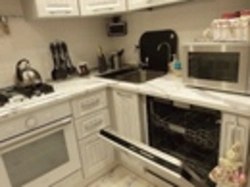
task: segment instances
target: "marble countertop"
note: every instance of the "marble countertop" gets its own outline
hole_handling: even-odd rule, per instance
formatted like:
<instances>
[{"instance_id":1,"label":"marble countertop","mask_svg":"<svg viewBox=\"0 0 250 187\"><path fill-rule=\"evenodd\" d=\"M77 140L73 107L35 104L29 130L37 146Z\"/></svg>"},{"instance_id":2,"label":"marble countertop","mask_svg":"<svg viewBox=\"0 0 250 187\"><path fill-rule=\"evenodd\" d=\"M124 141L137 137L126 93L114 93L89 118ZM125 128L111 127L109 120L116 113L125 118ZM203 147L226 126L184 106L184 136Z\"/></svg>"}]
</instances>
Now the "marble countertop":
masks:
<instances>
[{"instance_id":1,"label":"marble countertop","mask_svg":"<svg viewBox=\"0 0 250 187\"><path fill-rule=\"evenodd\" d=\"M81 95L85 93L90 92L101 89L107 87L107 83L100 81L92 79L76 78L72 79L66 80L65 81L55 82L50 82L51 85L53 85L55 91L52 93L45 95L40 96L36 98L29 99L22 102L8 104L5 106L0 108L0 121L26 113L31 112L40 108L52 105L56 103L63 102L64 102L71 99Z\"/></svg>"},{"instance_id":2,"label":"marble countertop","mask_svg":"<svg viewBox=\"0 0 250 187\"><path fill-rule=\"evenodd\" d=\"M187 87L183 84L181 79L175 76L167 75L168 76L163 76L153 80L138 84L119 81L92 76L84 78L78 78L57 82L51 82L55 89L54 93L28 100L23 103L13 104L0 108L0 120L9 118L9 117L38 109L38 108L48 106L57 102L62 102L81 95L85 93L108 87L120 89L145 95L149 95L191 104L215 109L223 111L250 117L250 96L245 96L241 95L218 92L207 90Z\"/></svg>"},{"instance_id":3,"label":"marble countertop","mask_svg":"<svg viewBox=\"0 0 250 187\"><path fill-rule=\"evenodd\" d=\"M144 83L136 84L118 81L111 80L100 78L92 78L104 82L108 83L110 87L121 89L142 94L154 96L164 98L172 100L205 107L220 110L222 111L250 117L250 96L221 92L196 88L188 87L184 85L181 78L171 75L167 75Z\"/></svg>"}]
</instances>

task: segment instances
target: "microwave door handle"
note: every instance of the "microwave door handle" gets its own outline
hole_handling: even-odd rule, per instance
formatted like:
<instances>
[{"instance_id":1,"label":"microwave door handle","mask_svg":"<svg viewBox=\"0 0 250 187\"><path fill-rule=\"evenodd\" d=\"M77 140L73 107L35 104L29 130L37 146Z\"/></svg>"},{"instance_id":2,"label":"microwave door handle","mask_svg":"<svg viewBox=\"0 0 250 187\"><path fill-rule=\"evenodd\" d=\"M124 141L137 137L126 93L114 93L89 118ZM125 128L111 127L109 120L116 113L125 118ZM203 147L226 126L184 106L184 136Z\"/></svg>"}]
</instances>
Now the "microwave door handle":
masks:
<instances>
[{"instance_id":1,"label":"microwave door handle","mask_svg":"<svg viewBox=\"0 0 250 187\"><path fill-rule=\"evenodd\" d=\"M154 164L155 165L159 166L165 170L168 171L172 171L169 173L173 173L173 172L177 175L181 177L187 182L192 184L192 186L207 187L203 179L198 176L195 172L178 159L170 155L161 152L142 143L134 141L135 140L132 141L126 138L116 134L113 130L108 129L104 129L100 131L99 135L102 139L103 138L115 146L122 150L130 153L135 156Z\"/></svg>"}]
</instances>

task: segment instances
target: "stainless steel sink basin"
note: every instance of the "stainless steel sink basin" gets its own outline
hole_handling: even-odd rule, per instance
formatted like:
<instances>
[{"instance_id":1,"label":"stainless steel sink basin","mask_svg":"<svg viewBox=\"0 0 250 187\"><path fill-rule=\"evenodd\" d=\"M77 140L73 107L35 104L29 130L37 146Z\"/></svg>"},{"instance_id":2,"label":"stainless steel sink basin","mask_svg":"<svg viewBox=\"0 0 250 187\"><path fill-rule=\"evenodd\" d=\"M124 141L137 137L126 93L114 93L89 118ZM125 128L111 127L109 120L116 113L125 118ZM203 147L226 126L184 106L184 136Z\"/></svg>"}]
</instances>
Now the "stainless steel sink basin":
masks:
<instances>
[{"instance_id":1,"label":"stainless steel sink basin","mask_svg":"<svg viewBox=\"0 0 250 187\"><path fill-rule=\"evenodd\" d=\"M137 83L142 83L164 75L166 74L165 72L155 71L139 69L125 69L127 70L122 70L115 72L105 74L101 75L98 75L101 77L111 79L128 82Z\"/></svg>"}]
</instances>

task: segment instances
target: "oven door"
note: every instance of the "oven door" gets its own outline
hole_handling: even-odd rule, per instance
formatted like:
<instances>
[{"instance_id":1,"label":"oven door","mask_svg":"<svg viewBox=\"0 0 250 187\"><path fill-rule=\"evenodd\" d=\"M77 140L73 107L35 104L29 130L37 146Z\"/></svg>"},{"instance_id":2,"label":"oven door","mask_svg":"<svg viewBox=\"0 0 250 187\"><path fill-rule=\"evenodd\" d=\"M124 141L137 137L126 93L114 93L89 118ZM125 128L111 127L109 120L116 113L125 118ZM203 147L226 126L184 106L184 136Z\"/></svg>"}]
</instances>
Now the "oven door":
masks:
<instances>
[{"instance_id":1,"label":"oven door","mask_svg":"<svg viewBox=\"0 0 250 187\"><path fill-rule=\"evenodd\" d=\"M41 128L38 128L27 133L10 138L0 143L0 174L1 178L0 182L0 186L9 187L47 187L70 174L80 168L80 164L75 135L71 118L68 117L51 124L46 125Z\"/></svg>"},{"instance_id":2,"label":"oven door","mask_svg":"<svg viewBox=\"0 0 250 187\"><path fill-rule=\"evenodd\" d=\"M114 146L119 150L123 151L133 156L142 161L145 165L144 171L152 177L156 178L161 181L164 186L173 187L207 187L204 180L203 180L194 172L181 161L167 154L161 152L145 144L136 141L130 140L117 134L115 131L108 129L102 129L99 134L102 138L110 143Z\"/></svg>"},{"instance_id":3,"label":"oven door","mask_svg":"<svg viewBox=\"0 0 250 187\"><path fill-rule=\"evenodd\" d=\"M231 91L235 92L244 93L247 91L248 82L249 56L249 52L248 47L244 46L236 45L216 44L206 45L191 44L184 47L183 79L186 84L192 86L208 88L220 90L225 91Z\"/></svg>"}]
</instances>

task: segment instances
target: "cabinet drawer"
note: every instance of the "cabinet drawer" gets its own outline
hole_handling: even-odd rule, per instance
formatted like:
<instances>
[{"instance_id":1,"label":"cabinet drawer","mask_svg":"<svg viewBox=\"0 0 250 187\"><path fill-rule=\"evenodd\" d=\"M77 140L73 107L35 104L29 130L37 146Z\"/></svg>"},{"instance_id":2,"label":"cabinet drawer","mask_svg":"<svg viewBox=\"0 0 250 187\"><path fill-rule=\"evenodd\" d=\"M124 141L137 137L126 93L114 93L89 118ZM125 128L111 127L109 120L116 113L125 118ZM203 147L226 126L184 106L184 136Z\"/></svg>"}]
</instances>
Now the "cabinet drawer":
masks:
<instances>
[{"instance_id":1,"label":"cabinet drawer","mask_svg":"<svg viewBox=\"0 0 250 187\"><path fill-rule=\"evenodd\" d=\"M70 17L78 16L79 14L78 0L30 0L21 0L23 11L26 17L32 19L43 18Z\"/></svg>"},{"instance_id":2,"label":"cabinet drawer","mask_svg":"<svg viewBox=\"0 0 250 187\"><path fill-rule=\"evenodd\" d=\"M78 139L80 139L97 131L105 127L109 126L110 122L109 114L107 109L105 109L98 112L96 112L90 115L85 117L85 116L75 121L76 126Z\"/></svg>"},{"instance_id":3,"label":"cabinet drawer","mask_svg":"<svg viewBox=\"0 0 250 187\"><path fill-rule=\"evenodd\" d=\"M99 109L103 108L107 106L107 97L106 92L104 89L103 91L95 92L96 93L87 94L79 98L75 99L72 101L74 116L76 118L83 116Z\"/></svg>"},{"instance_id":4,"label":"cabinet drawer","mask_svg":"<svg viewBox=\"0 0 250 187\"><path fill-rule=\"evenodd\" d=\"M80 11L82 16L100 15L107 14L112 14L126 11L126 0L91 0L79 0Z\"/></svg>"},{"instance_id":5,"label":"cabinet drawer","mask_svg":"<svg viewBox=\"0 0 250 187\"><path fill-rule=\"evenodd\" d=\"M71 111L70 104L67 102L63 102L65 103L55 104L50 107L45 107L41 109L35 110L31 112L15 118L0 123L0 141L3 141L12 137L15 137L25 132L32 131L32 130L40 127L46 124L52 123L60 119L71 116Z\"/></svg>"}]
</instances>

